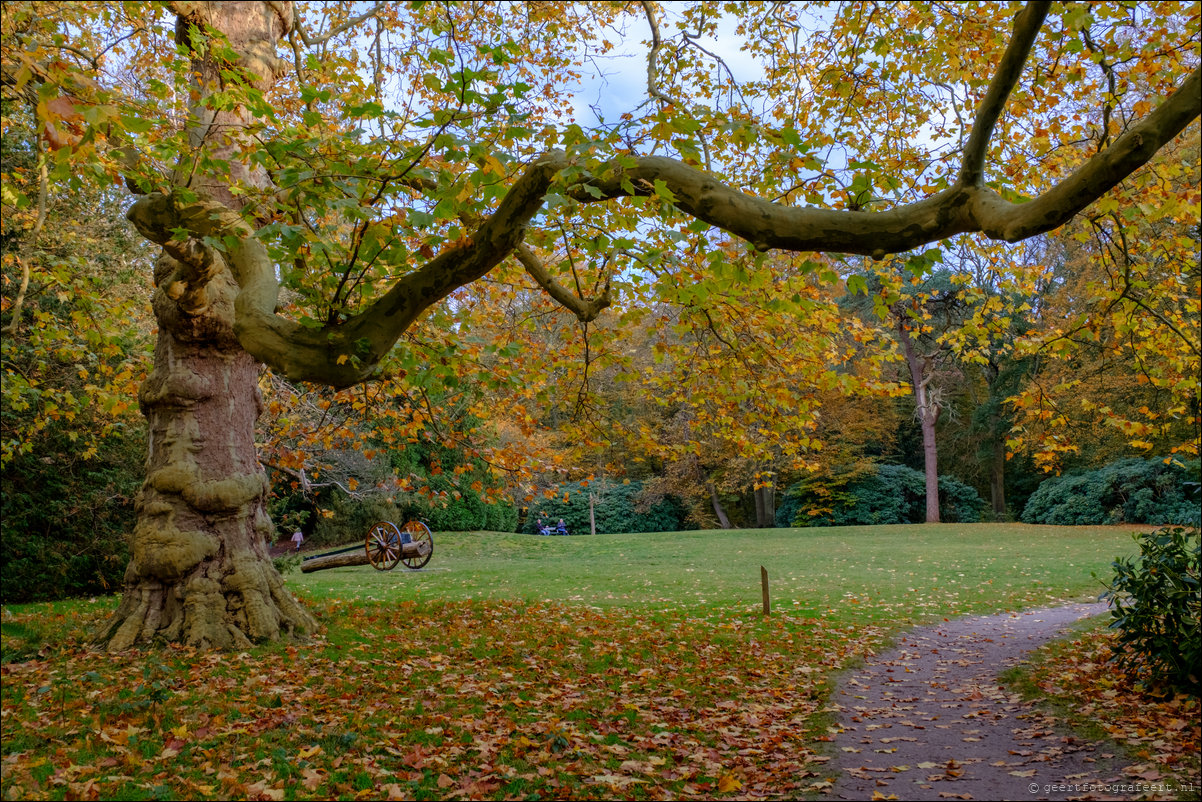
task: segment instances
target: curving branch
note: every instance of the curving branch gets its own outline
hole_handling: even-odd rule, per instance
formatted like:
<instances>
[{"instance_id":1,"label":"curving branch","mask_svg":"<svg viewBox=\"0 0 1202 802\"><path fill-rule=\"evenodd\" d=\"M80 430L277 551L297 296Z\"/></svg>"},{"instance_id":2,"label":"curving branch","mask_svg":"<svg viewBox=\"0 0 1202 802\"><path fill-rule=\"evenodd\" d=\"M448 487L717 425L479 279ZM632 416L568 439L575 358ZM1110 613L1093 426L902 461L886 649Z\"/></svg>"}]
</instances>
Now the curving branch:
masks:
<instances>
[{"instance_id":1,"label":"curving branch","mask_svg":"<svg viewBox=\"0 0 1202 802\"><path fill-rule=\"evenodd\" d=\"M1050 7L1051 2L1034 2L1027 5L1015 18L1013 33L975 117L968 142L965 148L958 183L964 186L976 186L982 184L986 154L993 130L1010 94L1019 81L1023 68Z\"/></svg>"},{"instance_id":2,"label":"curving branch","mask_svg":"<svg viewBox=\"0 0 1202 802\"><path fill-rule=\"evenodd\" d=\"M3 329L3 333L11 337L18 336L23 314L23 310L32 274L31 261L47 217L48 181L48 171L42 136L36 139L38 176L37 211L34 224L27 234L16 255L15 260L21 267L21 279L17 294L12 305L9 325Z\"/></svg>"},{"instance_id":3,"label":"curving branch","mask_svg":"<svg viewBox=\"0 0 1202 802\"><path fill-rule=\"evenodd\" d=\"M600 295L589 299L582 299L554 280L534 250L523 242L518 244L515 250L515 256L531 276L555 301L575 314L580 322L587 323L596 319L603 309L611 304L610 279L607 273Z\"/></svg>"},{"instance_id":4,"label":"curving branch","mask_svg":"<svg viewBox=\"0 0 1202 802\"><path fill-rule=\"evenodd\" d=\"M1110 147L1099 152L1061 182L1029 202L1020 204L1007 203L995 193L982 194L978 199L975 215L982 223L979 230L992 238L1015 242L1052 230L1062 225L1150 160L1158 150L1173 139L1202 114L1202 68L1193 71L1173 94L1142 120L1116 139Z\"/></svg>"},{"instance_id":5,"label":"curving branch","mask_svg":"<svg viewBox=\"0 0 1202 802\"><path fill-rule=\"evenodd\" d=\"M1059 227L1151 159L1154 154L1202 114L1202 71L1196 69L1167 100L1132 128L1058 184L1030 201L1013 204L986 186L957 184L927 199L879 212L869 212L786 206L751 196L729 187L707 173L667 157L639 157L605 172L606 178L581 179L564 193L583 204L622 197L660 195L687 214L715 226L764 250L814 251L861 254L879 259L961 233L980 232L993 239L1015 242Z\"/></svg>"},{"instance_id":6,"label":"curving branch","mask_svg":"<svg viewBox=\"0 0 1202 802\"><path fill-rule=\"evenodd\" d=\"M286 26L290 23L302 42L308 47L312 47L323 44L339 34L352 28L369 19L374 17L390 4L384 2L377 2L365 11L349 19L343 23L322 34L310 37L306 32L301 20L299 10L295 9L295 4L276 0L267 0L285 22Z\"/></svg>"},{"instance_id":7,"label":"curving branch","mask_svg":"<svg viewBox=\"0 0 1202 802\"><path fill-rule=\"evenodd\" d=\"M480 278L512 253L523 237L529 220L540 210L555 175L566 163L562 153L556 152L532 162L520 176L494 212L480 223L469 239L453 244L433 259L401 279L379 300L341 324L310 328L275 314L279 292L274 263L248 223L225 205L208 199L184 203L178 196L156 193L140 198L126 216L145 237L165 247L173 257L194 266L198 283L220 274L222 266L228 267L239 287L234 303L236 317L234 328L240 344L250 354L292 380L313 381L338 388L350 386L370 377L388 350L423 311L459 287ZM183 227L194 236L185 243L173 242L173 232ZM223 254L203 242L206 236L227 242Z\"/></svg>"}]
</instances>

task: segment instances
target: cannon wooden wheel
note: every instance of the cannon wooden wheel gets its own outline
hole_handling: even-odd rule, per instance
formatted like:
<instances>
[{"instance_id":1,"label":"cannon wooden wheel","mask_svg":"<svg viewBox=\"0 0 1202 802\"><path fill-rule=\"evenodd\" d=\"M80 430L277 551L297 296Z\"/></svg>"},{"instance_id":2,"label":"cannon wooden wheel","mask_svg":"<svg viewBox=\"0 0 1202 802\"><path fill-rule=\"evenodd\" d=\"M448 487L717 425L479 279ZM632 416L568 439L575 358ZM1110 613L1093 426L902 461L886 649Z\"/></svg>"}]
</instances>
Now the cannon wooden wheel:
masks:
<instances>
[{"instance_id":1,"label":"cannon wooden wheel","mask_svg":"<svg viewBox=\"0 0 1202 802\"><path fill-rule=\"evenodd\" d=\"M403 538L401 532L396 525L388 521L381 521L370 528L365 541L365 547L369 564L378 570L384 571L391 570L401 561L403 548L402 544Z\"/></svg>"},{"instance_id":2,"label":"cannon wooden wheel","mask_svg":"<svg viewBox=\"0 0 1202 802\"><path fill-rule=\"evenodd\" d=\"M405 523L402 528L401 540L405 545L400 559L409 569L416 570L421 568L428 563L432 556L433 550L433 539L429 528L420 521L412 520Z\"/></svg>"}]
</instances>

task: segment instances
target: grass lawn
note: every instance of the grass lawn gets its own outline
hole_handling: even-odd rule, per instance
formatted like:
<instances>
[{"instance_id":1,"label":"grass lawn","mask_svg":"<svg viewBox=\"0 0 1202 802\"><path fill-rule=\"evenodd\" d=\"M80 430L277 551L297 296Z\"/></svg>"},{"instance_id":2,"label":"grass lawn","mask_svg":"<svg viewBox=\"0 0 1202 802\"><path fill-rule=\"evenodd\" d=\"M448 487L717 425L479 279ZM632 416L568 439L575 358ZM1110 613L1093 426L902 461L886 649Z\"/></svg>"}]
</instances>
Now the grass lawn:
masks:
<instances>
[{"instance_id":1,"label":"grass lawn","mask_svg":"<svg viewBox=\"0 0 1202 802\"><path fill-rule=\"evenodd\" d=\"M846 621L869 621L896 628L945 616L1029 607L1066 599L1095 598L1102 589L1090 572L1106 575L1111 559L1133 550L1129 527L1051 527L1010 524L946 524L901 526L716 531L564 537L492 533L437 533L433 558L423 571L379 572L359 567L289 575L289 585L302 595L323 599L387 601L517 599L609 609L674 610L735 615L761 610L760 565L768 569L773 608L783 614L822 615Z\"/></svg>"},{"instance_id":2,"label":"grass lawn","mask_svg":"<svg viewBox=\"0 0 1202 802\"><path fill-rule=\"evenodd\" d=\"M88 650L84 633L116 605L114 598L3 608L2 798L667 798L792 798L820 793L831 781L827 700L833 677L903 628L931 619L1095 597L1112 558L1135 550L1127 528L1064 528L982 524L805 530L766 530L557 538L491 533L436 533L435 554L425 570L382 573L365 566L289 576L289 585L314 609L325 629L307 643L268 645L242 653L203 653L176 647L112 656ZM774 608L770 619L760 615L760 565L769 570Z\"/></svg>"}]
</instances>

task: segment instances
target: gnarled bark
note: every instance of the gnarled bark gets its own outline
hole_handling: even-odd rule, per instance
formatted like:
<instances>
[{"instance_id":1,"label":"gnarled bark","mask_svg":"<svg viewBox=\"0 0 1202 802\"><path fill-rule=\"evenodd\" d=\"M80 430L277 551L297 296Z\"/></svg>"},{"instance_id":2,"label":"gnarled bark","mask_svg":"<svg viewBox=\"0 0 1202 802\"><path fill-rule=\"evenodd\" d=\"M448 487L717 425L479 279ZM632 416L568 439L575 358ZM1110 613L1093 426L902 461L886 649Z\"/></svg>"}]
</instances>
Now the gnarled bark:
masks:
<instances>
[{"instance_id":1,"label":"gnarled bark","mask_svg":"<svg viewBox=\"0 0 1202 802\"><path fill-rule=\"evenodd\" d=\"M314 618L288 593L266 550L271 526L264 504L269 482L257 459L254 426L263 406L258 387L259 364L241 345L236 333L236 301L243 288L226 258L196 240L174 241L167 237L156 267L153 306L159 330L152 373L141 388L139 402L150 426L147 476L136 503L137 516L121 606L99 635L111 651L166 640L200 647L241 648L256 642L309 634L317 628ZM287 22L262 3L176 3L181 40L209 24L223 31L244 59L239 65L262 82L270 79L274 46ZM199 107L192 131L195 145L212 138L232 151L247 115L237 110L216 113ZM202 58L193 63L201 88L218 85L217 66ZM210 185L196 188L231 204L228 187ZM158 221L169 226L181 224L178 215ZM247 172L239 180L260 180Z\"/></svg>"},{"instance_id":2,"label":"gnarled bark","mask_svg":"<svg viewBox=\"0 0 1202 802\"><path fill-rule=\"evenodd\" d=\"M136 504L137 517L122 603L102 635L111 651L163 639L201 647L245 647L254 642L313 632L317 624L286 590L266 551L271 525L263 504L269 483L257 459L254 425L263 405L258 386L258 363L242 349L233 332L233 299L238 288L227 272L218 269L208 281L197 281L195 268L164 254L157 263L154 308L160 328L153 370L141 389L139 403L148 421L150 440L146 479Z\"/></svg>"}]
</instances>

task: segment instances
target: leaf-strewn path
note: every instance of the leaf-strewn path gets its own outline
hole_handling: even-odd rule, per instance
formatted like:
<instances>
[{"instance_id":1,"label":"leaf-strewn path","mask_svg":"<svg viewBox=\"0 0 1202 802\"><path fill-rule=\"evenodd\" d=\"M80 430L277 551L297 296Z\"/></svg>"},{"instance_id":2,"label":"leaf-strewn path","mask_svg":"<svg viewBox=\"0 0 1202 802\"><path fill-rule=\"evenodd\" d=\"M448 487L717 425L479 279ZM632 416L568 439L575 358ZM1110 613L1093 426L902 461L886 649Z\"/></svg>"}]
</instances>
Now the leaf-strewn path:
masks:
<instances>
[{"instance_id":1,"label":"leaf-strewn path","mask_svg":"<svg viewBox=\"0 0 1202 802\"><path fill-rule=\"evenodd\" d=\"M844 678L834 699L841 709L836 744L843 774L832 795L841 799L895 798L903 800L1112 798L1105 784L1120 779L1112 758L1101 745L1077 740L1056 730L1049 718L999 685L996 674L1056 635L1074 620L1105 612L1105 604L1094 603L962 619L915 631L902 638L897 647Z\"/></svg>"}]
</instances>

